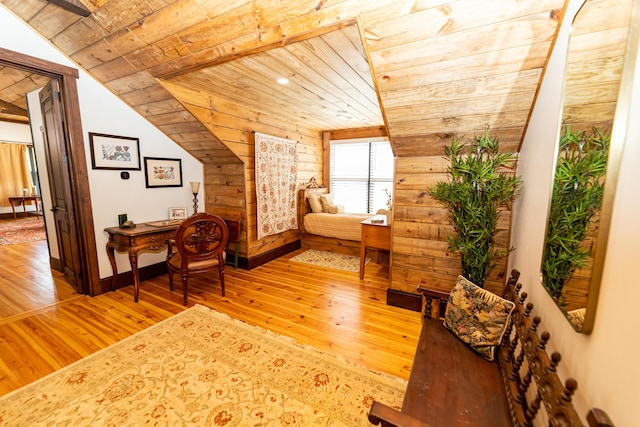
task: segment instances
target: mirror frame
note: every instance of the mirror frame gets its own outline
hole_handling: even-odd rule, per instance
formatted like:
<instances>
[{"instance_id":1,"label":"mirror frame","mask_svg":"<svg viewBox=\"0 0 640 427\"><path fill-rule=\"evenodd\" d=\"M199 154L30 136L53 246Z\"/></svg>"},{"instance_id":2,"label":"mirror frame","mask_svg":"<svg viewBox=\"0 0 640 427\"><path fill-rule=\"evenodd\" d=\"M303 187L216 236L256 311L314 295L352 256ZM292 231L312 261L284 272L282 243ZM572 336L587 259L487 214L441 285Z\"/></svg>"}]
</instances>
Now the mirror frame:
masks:
<instances>
[{"instance_id":1,"label":"mirror frame","mask_svg":"<svg viewBox=\"0 0 640 427\"><path fill-rule=\"evenodd\" d=\"M612 213L622 153L626 137L633 80L636 70L636 64L638 53L640 30L639 26L634 24L640 17L640 0L631 0L631 13L627 36L624 59L615 110L610 131L611 137L609 148L605 185L598 226L598 230L592 254L592 267L588 290L585 316L581 328L572 322L567 312L558 304L557 305L576 332L587 334L593 330L597 308L598 299L605 262ZM565 72L563 78L563 98L559 118L553 172L551 180L549 210L547 214L547 225L551 208L551 197L555 174L560 137L564 127L563 118L565 108L564 95L567 77L567 68L565 64ZM590 0L585 0L572 19L572 26L584 6ZM567 46L567 54L566 59L568 64L571 41L571 34ZM551 297L551 293L545 284L541 273L541 284ZM547 230L545 226L545 247ZM545 248L543 245L543 261Z\"/></svg>"}]
</instances>

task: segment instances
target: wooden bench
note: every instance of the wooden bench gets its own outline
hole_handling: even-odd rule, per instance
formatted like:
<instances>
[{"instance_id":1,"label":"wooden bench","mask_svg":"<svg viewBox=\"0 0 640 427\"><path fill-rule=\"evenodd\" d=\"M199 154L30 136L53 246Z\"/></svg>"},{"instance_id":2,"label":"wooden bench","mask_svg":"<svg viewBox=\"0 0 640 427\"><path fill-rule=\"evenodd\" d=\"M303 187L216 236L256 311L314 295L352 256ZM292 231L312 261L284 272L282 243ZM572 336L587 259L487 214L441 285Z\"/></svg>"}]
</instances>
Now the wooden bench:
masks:
<instances>
[{"instance_id":1,"label":"wooden bench","mask_svg":"<svg viewBox=\"0 0 640 427\"><path fill-rule=\"evenodd\" d=\"M581 421L571 401L578 382L571 378L562 384L555 371L561 357L556 351L549 357L545 349L549 336L548 332L537 333L540 317L530 317L534 304L526 303L527 293L520 294L521 285L517 283L519 272L514 270L505 287L504 297L516 303L505 338L497 351L497 362L490 362L480 356L444 327L439 315L448 297L447 293L422 288L418 289L423 295L425 317L402 407L400 411L375 401L368 416L371 424L386 426L492 426L527 426L547 420L546 425L581 426ZM586 415L590 426L614 426L606 414L598 409L593 409Z\"/></svg>"}]
</instances>

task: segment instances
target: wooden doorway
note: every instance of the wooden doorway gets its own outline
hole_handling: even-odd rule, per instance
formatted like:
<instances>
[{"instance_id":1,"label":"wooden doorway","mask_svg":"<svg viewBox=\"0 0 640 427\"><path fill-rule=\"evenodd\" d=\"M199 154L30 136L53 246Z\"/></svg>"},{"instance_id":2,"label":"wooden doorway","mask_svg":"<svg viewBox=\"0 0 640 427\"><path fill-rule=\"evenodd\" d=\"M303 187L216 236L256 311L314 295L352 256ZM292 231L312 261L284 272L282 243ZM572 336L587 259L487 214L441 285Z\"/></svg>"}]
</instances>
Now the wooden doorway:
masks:
<instances>
[{"instance_id":1,"label":"wooden doorway","mask_svg":"<svg viewBox=\"0 0 640 427\"><path fill-rule=\"evenodd\" d=\"M6 66L40 74L59 82L62 125L61 129L65 147L64 161L65 167L61 169L62 178L68 187L67 214L70 218L69 225L73 228L69 234L70 262L76 266L72 274L76 289L80 292L91 295L102 293L99 277L93 220L86 163L84 140L82 132L77 88L78 70L37 58L0 48L0 64Z\"/></svg>"},{"instance_id":2,"label":"wooden doorway","mask_svg":"<svg viewBox=\"0 0 640 427\"><path fill-rule=\"evenodd\" d=\"M52 200L51 210L53 214L55 231L62 272L66 281L72 285L76 291L82 293L84 288L82 278L79 251L79 244L76 229L75 218L73 214L74 200L71 189L67 162L68 154L62 114L60 91L60 82L56 79L51 79L47 85L40 91L40 104L43 117L44 128L46 161Z\"/></svg>"}]
</instances>

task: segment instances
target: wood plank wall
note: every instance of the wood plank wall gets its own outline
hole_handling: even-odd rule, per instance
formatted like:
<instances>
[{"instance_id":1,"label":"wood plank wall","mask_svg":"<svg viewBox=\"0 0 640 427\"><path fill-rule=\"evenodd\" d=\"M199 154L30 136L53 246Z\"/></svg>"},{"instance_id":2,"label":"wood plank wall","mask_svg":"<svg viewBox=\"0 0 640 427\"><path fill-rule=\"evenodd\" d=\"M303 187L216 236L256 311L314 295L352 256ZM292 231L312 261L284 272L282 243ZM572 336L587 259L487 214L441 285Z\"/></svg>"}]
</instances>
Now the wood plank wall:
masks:
<instances>
[{"instance_id":1,"label":"wood plank wall","mask_svg":"<svg viewBox=\"0 0 640 427\"><path fill-rule=\"evenodd\" d=\"M291 230L257 240L254 131L298 141L298 180L299 186L308 181L314 176L319 179L322 169L322 140L319 132L292 124L219 98L167 81L162 81L163 86L177 98L182 100L184 107L206 126L209 131L220 139L227 148L220 150L207 149L205 167L205 189L207 193L206 207L211 212L243 220L240 250L240 257L252 258L300 239L299 230Z\"/></svg>"},{"instance_id":2,"label":"wood plank wall","mask_svg":"<svg viewBox=\"0 0 640 427\"><path fill-rule=\"evenodd\" d=\"M251 136L252 130L299 141L299 183L323 176L321 134L302 125L292 125L200 91L171 83L171 76L273 45L329 25L358 19L364 33L378 95L385 111L397 163L394 222L392 288L414 290L419 283L446 288L455 278L454 255L445 250L447 231L442 210L431 202L424 189L442 169L440 152L454 134L470 134L490 122L510 148L519 144L556 24L549 11L562 6L563 0L542 0L534 2L505 2L493 8L474 0L431 2L383 0L357 0L311 3L298 0L286 3L246 1L226 3L179 0L168 2L99 2L91 6L97 12L85 19L59 12L54 5L37 1L1 0L59 48L193 156L203 161L205 173L206 209L243 219L241 256L253 257L297 239L299 232L290 232L256 241L254 157ZM241 5L227 15L231 3ZM446 84L450 77L457 83L451 87Z\"/></svg>"},{"instance_id":3,"label":"wood plank wall","mask_svg":"<svg viewBox=\"0 0 640 427\"><path fill-rule=\"evenodd\" d=\"M396 159L395 181L393 211L391 283L389 288L400 291L414 293L419 285L448 292L453 286L457 277L461 272L460 256L449 250L447 237L455 231L447 216L447 210L429 195L427 189L439 181L447 179L447 160L440 156L426 156L424 157L401 157ZM504 257L492 271L485 283L485 288L496 293L501 293L505 278L507 257ZM503 211L499 218L496 239L500 248L508 248L511 211Z\"/></svg>"}]
</instances>

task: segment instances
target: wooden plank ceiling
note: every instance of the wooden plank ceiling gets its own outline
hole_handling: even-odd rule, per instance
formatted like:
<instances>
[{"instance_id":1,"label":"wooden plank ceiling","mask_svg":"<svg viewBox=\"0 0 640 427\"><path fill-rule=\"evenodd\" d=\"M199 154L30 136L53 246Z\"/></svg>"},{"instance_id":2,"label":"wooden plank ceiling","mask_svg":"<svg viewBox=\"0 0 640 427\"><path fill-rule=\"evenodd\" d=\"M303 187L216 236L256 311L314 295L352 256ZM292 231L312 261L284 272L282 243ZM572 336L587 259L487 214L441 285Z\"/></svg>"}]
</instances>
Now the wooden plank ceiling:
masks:
<instances>
[{"instance_id":1,"label":"wooden plank ceiling","mask_svg":"<svg viewBox=\"0 0 640 427\"><path fill-rule=\"evenodd\" d=\"M187 150L191 144L219 149L222 142L183 108L182 100L162 87L163 80L319 131L387 125L396 156L442 155L442 148L455 135L473 136L487 128L500 137L505 148L516 149L522 138L558 20L552 11L563 7L563 0L331 0L327 1L233 0L79 0L92 14L84 18L46 0L0 0L3 4ZM277 77L287 77L290 82L284 87L274 82Z\"/></svg>"},{"instance_id":2,"label":"wooden plank ceiling","mask_svg":"<svg viewBox=\"0 0 640 427\"><path fill-rule=\"evenodd\" d=\"M25 94L29 93L42 87L48 82L49 78L32 73L12 68L4 67L0 65L0 121L5 121L21 123L28 123L28 115Z\"/></svg>"},{"instance_id":3,"label":"wooden plank ceiling","mask_svg":"<svg viewBox=\"0 0 640 427\"><path fill-rule=\"evenodd\" d=\"M370 71L357 26L351 25L304 41L233 60L169 79L174 83L211 94L275 117L321 130L382 126L384 124ZM277 82L277 78L286 78L288 83L283 85Z\"/></svg>"}]
</instances>

